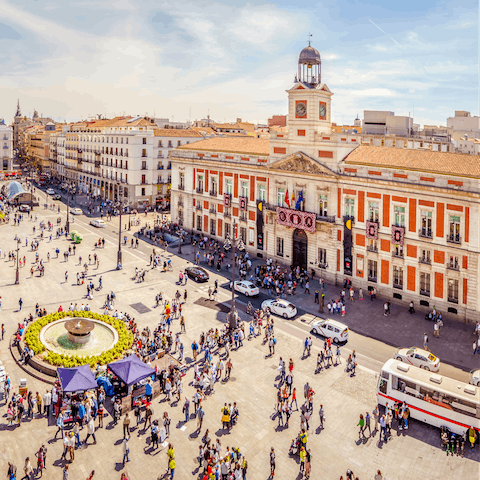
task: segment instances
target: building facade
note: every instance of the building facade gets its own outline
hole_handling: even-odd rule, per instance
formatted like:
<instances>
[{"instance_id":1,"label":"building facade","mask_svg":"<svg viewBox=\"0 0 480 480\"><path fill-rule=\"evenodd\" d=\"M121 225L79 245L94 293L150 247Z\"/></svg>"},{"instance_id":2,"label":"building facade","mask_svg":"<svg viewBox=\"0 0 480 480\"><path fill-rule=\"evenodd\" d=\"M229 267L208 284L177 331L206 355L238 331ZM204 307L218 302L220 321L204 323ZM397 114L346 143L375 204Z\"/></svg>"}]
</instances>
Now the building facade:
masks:
<instances>
[{"instance_id":1,"label":"building facade","mask_svg":"<svg viewBox=\"0 0 480 480\"><path fill-rule=\"evenodd\" d=\"M3 120L0 120L0 146L1 170L13 171L13 143L14 135L13 128L6 125Z\"/></svg>"},{"instance_id":2,"label":"building facade","mask_svg":"<svg viewBox=\"0 0 480 480\"><path fill-rule=\"evenodd\" d=\"M479 319L478 287L480 236L478 218L480 211L480 162L477 156L390 144L375 145L339 134L333 141L331 131L331 91L321 82L320 69L309 68L305 73L301 62L301 69L293 87L287 91L289 98L289 129L283 137L273 134L271 139L239 138L212 138L178 148L169 153L172 164L172 219L187 229L222 240L236 228L236 235L241 237L251 254L275 259L286 265L299 266L338 283L350 278L356 288L373 289L388 297L429 309L434 306L444 314L470 321ZM302 62L311 62L312 67L320 65L320 54L312 49L301 53Z\"/></svg>"}]
</instances>

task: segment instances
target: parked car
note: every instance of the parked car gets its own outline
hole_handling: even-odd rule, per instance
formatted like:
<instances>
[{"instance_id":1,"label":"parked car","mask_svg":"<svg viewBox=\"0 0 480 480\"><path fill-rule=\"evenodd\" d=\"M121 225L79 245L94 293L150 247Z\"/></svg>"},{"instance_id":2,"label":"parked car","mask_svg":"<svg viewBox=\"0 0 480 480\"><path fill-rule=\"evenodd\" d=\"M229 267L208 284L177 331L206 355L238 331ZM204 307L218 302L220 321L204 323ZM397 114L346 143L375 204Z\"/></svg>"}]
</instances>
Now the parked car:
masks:
<instances>
[{"instance_id":1,"label":"parked car","mask_svg":"<svg viewBox=\"0 0 480 480\"><path fill-rule=\"evenodd\" d=\"M189 278L191 278L197 282L205 282L209 280L209 276L207 272L203 268L196 266L191 266L193 267L188 267L186 268L186 272Z\"/></svg>"},{"instance_id":2,"label":"parked car","mask_svg":"<svg viewBox=\"0 0 480 480\"><path fill-rule=\"evenodd\" d=\"M61 195L57 194L53 195L53 200L59 200L61 199Z\"/></svg>"},{"instance_id":3,"label":"parked car","mask_svg":"<svg viewBox=\"0 0 480 480\"><path fill-rule=\"evenodd\" d=\"M429 352L425 350L415 347L405 348L400 349L395 353L393 358L395 359L429 371L438 372L440 364L440 359Z\"/></svg>"},{"instance_id":4,"label":"parked car","mask_svg":"<svg viewBox=\"0 0 480 480\"><path fill-rule=\"evenodd\" d=\"M74 215L79 215L83 214L83 212L81 208L75 207L74 208L70 208L70 213L72 213Z\"/></svg>"},{"instance_id":5,"label":"parked car","mask_svg":"<svg viewBox=\"0 0 480 480\"><path fill-rule=\"evenodd\" d=\"M92 225L98 228L102 228L106 227L106 222L100 219L94 219L90 221L90 225Z\"/></svg>"},{"instance_id":6,"label":"parked car","mask_svg":"<svg viewBox=\"0 0 480 480\"><path fill-rule=\"evenodd\" d=\"M286 300L280 299L275 300L273 299L270 299L263 301L260 308L265 309L276 315L281 316L284 318L293 318L297 314L297 310L295 306L290 302Z\"/></svg>"},{"instance_id":7,"label":"parked car","mask_svg":"<svg viewBox=\"0 0 480 480\"><path fill-rule=\"evenodd\" d=\"M469 383L476 386L480 387L480 369L476 369L478 370L472 370L469 375Z\"/></svg>"},{"instance_id":8,"label":"parked car","mask_svg":"<svg viewBox=\"0 0 480 480\"><path fill-rule=\"evenodd\" d=\"M55 191L51 188L50 188L46 190L46 193L50 195L54 195L55 193Z\"/></svg>"},{"instance_id":9,"label":"parked car","mask_svg":"<svg viewBox=\"0 0 480 480\"><path fill-rule=\"evenodd\" d=\"M255 296L259 295L259 288L249 281L235 281L235 284L234 289L240 293L241 293L248 297L249 296ZM232 281L230 284L230 288L232 288Z\"/></svg>"},{"instance_id":10,"label":"parked car","mask_svg":"<svg viewBox=\"0 0 480 480\"><path fill-rule=\"evenodd\" d=\"M311 333L317 334L322 336L326 338L331 338L334 343L339 343L346 342L349 336L348 327L344 324L332 319L327 318L315 321L312 324Z\"/></svg>"},{"instance_id":11,"label":"parked car","mask_svg":"<svg viewBox=\"0 0 480 480\"><path fill-rule=\"evenodd\" d=\"M31 207L29 205L23 204L24 205L20 205L19 210L19 211L23 212L27 212L27 213L31 211Z\"/></svg>"}]
</instances>

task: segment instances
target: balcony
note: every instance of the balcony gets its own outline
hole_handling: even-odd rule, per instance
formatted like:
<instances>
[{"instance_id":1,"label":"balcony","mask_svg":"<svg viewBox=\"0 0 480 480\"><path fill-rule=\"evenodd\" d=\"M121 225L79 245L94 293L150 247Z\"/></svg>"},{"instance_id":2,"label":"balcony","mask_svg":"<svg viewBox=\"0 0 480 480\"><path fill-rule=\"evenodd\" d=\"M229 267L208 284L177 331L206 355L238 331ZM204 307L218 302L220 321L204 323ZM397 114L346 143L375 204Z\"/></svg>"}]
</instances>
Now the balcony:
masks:
<instances>
[{"instance_id":1,"label":"balcony","mask_svg":"<svg viewBox=\"0 0 480 480\"><path fill-rule=\"evenodd\" d=\"M426 296L430 297L430 292L431 291L427 290L420 288L420 295Z\"/></svg>"},{"instance_id":2,"label":"balcony","mask_svg":"<svg viewBox=\"0 0 480 480\"><path fill-rule=\"evenodd\" d=\"M430 239L432 239L433 238L432 231L431 229L423 228L422 228L418 230L418 233L419 237Z\"/></svg>"},{"instance_id":3,"label":"balcony","mask_svg":"<svg viewBox=\"0 0 480 480\"><path fill-rule=\"evenodd\" d=\"M196 210L198 211L202 211L203 209L202 205L196 205Z\"/></svg>"},{"instance_id":4,"label":"balcony","mask_svg":"<svg viewBox=\"0 0 480 480\"><path fill-rule=\"evenodd\" d=\"M185 189L185 188L183 184L178 184L178 190L180 190L184 191Z\"/></svg>"},{"instance_id":5,"label":"balcony","mask_svg":"<svg viewBox=\"0 0 480 480\"><path fill-rule=\"evenodd\" d=\"M196 189L196 193L201 194L202 194L204 190L203 187L197 187Z\"/></svg>"},{"instance_id":6,"label":"balcony","mask_svg":"<svg viewBox=\"0 0 480 480\"><path fill-rule=\"evenodd\" d=\"M94 164L96 168L100 167L101 163L100 160L95 160Z\"/></svg>"},{"instance_id":7,"label":"balcony","mask_svg":"<svg viewBox=\"0 0 480 480\"><path fill-rule=\"evenodd\" d=\"M395 283L393 283L393 288L403 290L403 285L398 283L393 282Z\"/></svg>"},{"instance_id":8,"label":"balcony","mask_svg":"<svg viewBox=\"0 0 480 480\"><path fill-rule=\"evenodd\" d=\"M142 166L141 169L142 170L147 170L147 167L146 166Z\"/></svg>"},{"instance_id":9,"label":"balcony","mask_svg":"<svg viewBox=\"0 0 480 480\"><path fill-rule=\"evenodd\" d=\"M178 206L182 206L183 208L184 204L183 200L179 200L178 202Z\"/></svg>"},{"instance_id":10,"label":"balcony","mask_svg":"<svg viewBox=\"0 0 480 480\"><path fill-rule=\"evenodd\" d=\"M264 201L263 205L265 209L271 211L276 212L276 210L277 206L273 204L265 202Z\"/></svg>"},{"instance_id":11,"label":"balcony","mask_svg":"<svg viewBox=\"0 0 480 480\"><path fill-rule=\"evenodd\" d=\"M378 253L378 247L373 245L367 245L366 250L369 252L374 253Z\"/></svg>"},{"instance_id":12,"label":"balcony","mask_svg":"<svg viewBox=\"0 0 480 480\"><path fill-rule=\"evenodd\" d=\"M431 265L431 258L425 257L419 257L418 261L422 264Z\"/></svg>"},{"instance_id":13,"label":"balcony","mask_svg":"<svg viewBox=\"0 0 480 480\"><path fill-rule=\"evenodd\" d=\"M216 208L214 207L212 207L209 209L209 213L214 214L218 213L217 212Z\"/></svg>"},{"instance_id":14,"label":"balcony","mask_svg":"<svg viewBox=\"0 0 480 480\"><path fill-rule=\"evenodd\" d=\"M224 212L224 217L227 218L231 218L231 213L229 212Z\"/></svg>"},{"instance_id":15,"label":"balcony","mask_svg":"<svg viewBox=\"0 0 480 480\"><path fill-rule=\"evenodd\" d=\"M404 257L404 253L402 252L392 251L392 258L398 258L403 259Z\"/></svg>"},{"instance_id":16,"label":"balcony","mask_svg":"<svg viewBox=\"0 0 480 480\"><path fill-rule=\"evenodd\" d=\"M460 270L460 266L459 266L458 262L447 262L446 268L450 270L458 271Z\"/></svg>"},{"instance_id":17,"label":"balcony","mask_svg":"<svg viewBox=\"0 0 480 480\"><path fill-rule=\"evenodd\" d=\"M167 170L171 170L171 165L170 163L167 167Z\"/></svg>"},{"instance_id":18,"label":"balcony","mask_svg":"<svg viewBox=\"0 0 480 480\"><path fill-rule=\"evenodd\" d=\"M455 235L449 234L451 235L447 235L446 240L447 242L455 244L461 244L461 238L459 235Z\"/></svg>"},{"instance_id":19,"label":"balcony","mask_svg":"<svg viewBox=\"0 0 480 480\"><path fill-rule=\"evenodd\" d=\"M377 282L377 277L375 276L368 276L368 281L373 282L377 283L375 282Z\"/></svg>"},{"instance_id":20,"label":"balcony","mask_svg":"<svg viewBox=\"0 0 480 480\"><path fill-rule=\"evenodd\" d=\"M217 190L213 189L215 190L212 190L208 193L210 193L210 196L215 197L217 196Z\"/></svg>"},{"instance_id":21,"label":"balcony","mask_svg":"<svg viewBox=\"0 0 480 480\"><path fill-rule=\"evenodd\" d=\"M240 216L239 219L239 221L243 222L247 222L248 218L245 216Z\"/></svg>"},{"instance_id":22,"label":"balcony","mask_svg":"<svg viewBox=\"0 0 480 480\"><path fill-rule=\"evenodd\" d=\"M448 296L448 302L458 304L458 297L456 297Z\"/></svg>"},{"instance_id":23,"label":"balcony","mask_svg":"<svg viewBox=\"0 0 480 480\"><path fill-rule=\"evenodd\" d=\"M318 221L331 223L335 223L335 216L333 215L330 216L326 215L322 215L317 213L316 216L316 220Z\"/></svg>"},{"instance_id":24,"label":"balcony","mask_svg":"<svg viewBox=\"0 0 480 480\"><path fill-rule=\"evenodd\" d=\"M164 170L164 169L163 165L158 165L157 168L157 170Z\"/></svg>"}]
</instances>

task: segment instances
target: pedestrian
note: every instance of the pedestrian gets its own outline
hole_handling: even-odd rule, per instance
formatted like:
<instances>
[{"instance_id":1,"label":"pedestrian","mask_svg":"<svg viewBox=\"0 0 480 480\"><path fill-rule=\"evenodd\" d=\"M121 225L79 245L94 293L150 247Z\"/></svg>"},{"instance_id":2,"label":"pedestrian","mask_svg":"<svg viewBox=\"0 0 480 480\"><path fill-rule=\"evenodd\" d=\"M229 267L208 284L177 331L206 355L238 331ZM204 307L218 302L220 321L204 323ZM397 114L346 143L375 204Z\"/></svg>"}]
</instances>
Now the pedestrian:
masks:
<instances>
[{"instance_id":1,"label":"pedestrian","mask_svg":"<svg viewBox=\"0 0 480 480\"><path fill-rule=\"evenodd\" d=\"M369 413L370 412L366 412L365 419L365 431L368 427L369 432L369 436L372 436L371 427L371 417Z\"/></svg>"},{"instance_id":2,"label":"pedestrian","mask_svg":"<svg viewBox=\"0 0 480 480\"><path fill-rule=\"evenodd\" d=\"M374 478L374 480L382 480L383 478L381 471L378 469L376 474Z\"/></svg>"},{"instance_id":3,"label":"pedestrian","mask_svg":"<svg viewBox=\"0 0 480 480\"><path fill-rule=\"evenodd\" d=\"M189 413L190 403L188 397L186 397L185 400L183 408L183 410L182 410L185 415L185 423L187 423L189 419Z\"/></svg>"},{"instance_id":4,"label":"pedestrian","mask_svg":"<svg viewBox=\"0 0 480 480\"><path fill-rule=\"evenodd\" d=\"M433 327L434 333L433 333L435 337L439 338L439 324L438 322L434 322L434 326Z\"/></svg>"},{"instance_id":5,"label":"pedestrian","mask_svg":"<svg viewBox=\"0 0 480 480\"><path fill-rule=\"evenodd\" d=\"M473 344L473 355L475 355L477 351L477 341L474 341Z\"/></svg>"},{"instance_id":6,"label":"pedestrian","mask_svg":"<svg viewBox=\"0 0 480 480\"><path fill-rule=\"evenodd\" d=\"M314 303L318 304L319 302L319 292L317 288L314 293L315 294Z\"/></svg>"},{"instance_id":7,"label":"pedestrian","mask_svg":"<svg viewBox=\"0 0 480 480\"><path fill-rule=\"evenodd\" d=\"M20 480L29 480L32 478L34 478L33 473L33 468L30 461L29 457L28 456L25 460L24 470L25 476ZM11 478L11 474L10 477L8 478ZM15 477L16 476L12 477L15 478Z\"/></svg>"},{"instance_id":8,"label":"pedestrian","mask_svg":"<svg viewBox=\"0 0 480 480\"><path fill-rule=\"evenodd\" d=\"M130 461L129 458L129 451L130 453L129 444L129 436L125 436L123 440L123 464Z\"/></svg>"},{"instance_id":9,"label":"pedestrian","mask_svg":"<svg viewBox=\"0 0 480 480\"><path fill-rule=\"evenodd\" d=\"M92 436L94 443L95 444L96 444L95 429L93 416L91 416L90 419L87 424L87 435L84 443L85 443L86 446L89 437Z\"/></svg>"},{"instance_id":10,"label":"pedestrian","mask_svg":"<svg viewBox=\"0 0 480 480\"><path fill-rule=\"evenodd\" d=\"M323 404L320 405L319 413L320 421L320 425L323 430L324 427L324 422L325 418Z\"/></svg>"},{"instance_id":11,"label":"pedestrian","mask_svg":"<svg viewBox=\"0 0 480 480\"><path fill-rule=\"evenodd\" d=\"M306 450L304 446L301 446L299 454L300 460L300 473L304 472L305 470L306 451Z\"/></svg>"},{"instance_id":12,"label":"pedestrian","mask_svg":"<svg viewBox=\"0 0 480 480\"><path fill-rule=\"evenodd\" d=\"M414 304L413 300L412 302L411 300L409 307L409 313L411 314L415 313Z\"/></svg>"},{"instance_id":13,"label":"pedestrian","mask_svg":"<svg viewBox=\"0 0 480 480\"><path fill-rule=\"evenodd\" d=\"M388 304L386 301L384 304L384 316L387 316L388 312Z\"/></svg>"},{"instance_id":14,"label":"pedestrian","mask_svg":"<svg viewBox=\"0 0 480 480\"><path fill-rule=\"evenodd\" d=\"M428 337L426 331L424 334L423 342L423 346L424 350L425 350L429 351L428 346Z\"/></svg>"},{"instance_id":15,"label":"pedestrian","mask_svg":"<svg viewBox=\"0 0 480 480\"><path fill-rule=\"evenodd\" d=\"M270 458L270 467L271 471L270 475L272 478L275 474L275 454L274 447L271 447Z\"/></svg>"},{"instance_id":16,"label":"pedestrian","mask_svg":"<svg viewBox=\"0 0 480 480\"><path fill-rule=\"evenodd\" d=\"M130 435L130 418L128 412L125 415L123 423L123 434L124 438Z\"/></svg>"},{"instance_id":17,"label":"pedestrian","mask_svg":"<svg viewBox=\"0 0 480 480\"><path fill-rule=\"evenodd\" d=\"M63 480L68 480L69 472L68 473L69 466L68 462L67 464L65 464L63 471Z\"/></svg>"},{"instance_id":18,"label":"pedestrian","mask_svg":"<svg viewBox=\"0 0 480 480\"><path fill-rule=\"evenodd\" d=\"M378 406L375 406L375 407L372 413L373 415L375 424L374 425L373 435L375 436L377 430L379 418L379 413Z\"/></svg>"},{"instance_id":19,"label":"pedestrian","mask_svg":"<svg viewBox=\"0 0 480 480\"><path fill-rule=\"evenodd\" d=\"M336 352L335 367L337 364L341 364L341 353L340 348L337 344Z\"/></svg>"},{"instance_id":20,"label":"pedestrian","mask_svg":"<svg viewBox=\"0 0 480 480\"><path fill-rule=\"evenodd\" d=\"M197 420L197 428L198 432L200 432L202 427L203 421L205 414L203 409L201 405L200 405L196 412Z\"/></svg>"},{"instance_id":21,"label":"pedestrian","mask_svg":"<svg viewBox=\"0 0 480 480\"><path fill-rule=\"evenodd\" d=\"M359 432L359 436L360 438L360 434L363 438L366 438L364 434L365 425L365 421L363 415L364 414L360 414L360 418L358 424L356 425L360 427Z\"/></svg>"},{"instance_id":22,"label":"pedestrian","mask_svg":"<svg viewBox=\"0 0 480 480\"><path fill-rule=\"evenodd\" d=\"M359 290L359 300L362 301L363 301L364 297L363 299L363 291L361 287Z\"/></svg>"},{"instance_id":23,"label":"pedestrian","mask_svg":"<svg viewBox=\"0 0 480 480\"><path fill-rule=\"evenodd\" d=\"M21 297L19 300L19 311L23 310L22 309L23 301Z\"/></svg>"}]
</instances>

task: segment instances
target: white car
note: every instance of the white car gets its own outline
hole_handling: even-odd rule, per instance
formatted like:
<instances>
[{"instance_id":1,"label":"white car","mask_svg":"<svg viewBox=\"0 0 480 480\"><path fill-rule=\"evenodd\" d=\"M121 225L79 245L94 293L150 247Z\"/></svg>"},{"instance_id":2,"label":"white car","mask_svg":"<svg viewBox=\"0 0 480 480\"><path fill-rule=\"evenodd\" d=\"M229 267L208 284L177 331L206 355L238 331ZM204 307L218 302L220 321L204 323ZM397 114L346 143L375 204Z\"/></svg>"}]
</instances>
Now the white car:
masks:
<instances>
[{"instance_id":1,"label":"white car","mask_svg":"<svg viewBox=\"0 0 480 480\"><path fill-rule=\"evenodd\" d=\"M331 338L334 343L341 343L347 341L349 335L347 326L335 320L327 318L315 321L311 325L311 333L317 334L322 336L326 338Z\"/></svg>"},{"instance_id":2,"label":"white car","mask_svg":"<svg viewBox=\"0 0 480 480\"><path fill-rule=\"evenodd\" d=\"M281 316L284 318L292 318L297 314L297 310L295 306L290 302L286 300L280 299L275 300L271 299L263 301L260 308L268 310L273 314Z\"/></svg>"},{"instance_id":3,"label":"white car","mask_svg":"<svg viewBox=\"0 0 480 480\"><path fill-rule=\"evenodd\" d=\"M79 215L83 214L83 212L81 208L75 207L74 208L70 208L70 213L72 213L74 215Z\"/></svg>"},{"instance_id":4,"label":"white car","mask_svg":"<svg viewBox=\"0 0 480 480\"><path fill-rule=\"evenodd\" d=\"M98 228L101 228L106 227L106 222L100 219L94 219L90 221L90 224Z\"/></svg>"},{"instance_id":5,"label":"white car","mask_svg":"<svg viewBox=\"0 0 480 480\"><path fill-rule=\"evenodd\" d=\"M395 353L393 358L395 359L426 370L436 372L439 370L440 363L440 359L429 352L425 350L415 347L405 348L400 349Z\"/></svg>"},{"instance_id":6,"label":"white car","mask_svg":"<svg viewBox=\"0 0 480 480\"><path fill-rule=\"evenodd\" d=\"M55 193L55 191L51 188L50 188L46 190L46 193L50 195L54 195Z\"/></svg>"},{"instance_id":7,"label":"white car","mask_svg":"<svg viewBox=\"0 0 480 480\"><path fill-rule=\"evenodd\" d=\"M480 369L476 369L478 370L473 370L470 372L469 379L469 383L476 386L480 387Z\"/></svg>"},{"instance_id":8,"label":"white car","mask_svg":"<svg viewBox=\"0 0 480 480\"><path fill-rule=\"evenodd\" d=\"M243 294L248 297L249 296L255 296L259 295L259 288L255 286L252 282L248 281L235 281L235 291L237 291ZM230 290L232 287L232 283L230 283Z\"/></svg>"}]
</instances>

